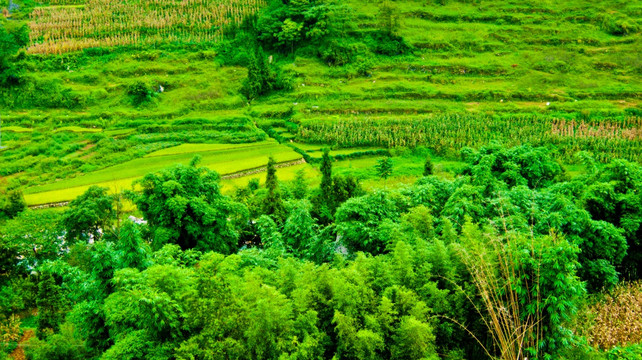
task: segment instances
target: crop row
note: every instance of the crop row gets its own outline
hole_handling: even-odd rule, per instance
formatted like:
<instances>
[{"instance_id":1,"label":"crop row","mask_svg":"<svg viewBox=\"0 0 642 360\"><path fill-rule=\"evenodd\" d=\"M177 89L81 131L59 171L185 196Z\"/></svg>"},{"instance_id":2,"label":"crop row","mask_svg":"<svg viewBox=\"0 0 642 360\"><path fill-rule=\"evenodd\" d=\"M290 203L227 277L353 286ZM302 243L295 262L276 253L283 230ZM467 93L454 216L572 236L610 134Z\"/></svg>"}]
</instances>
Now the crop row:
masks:
<instances>
[{"instance_id":1,"label":"crop row","mask_svg":"<svg viewBox=\"0 0 642 360\"><path fill-rule=\"evenodd\" d=\"M137 44L150 44L169 41L193 42L198 41L212 41L221 37L224 26L241 22L247 15L255 13L264 4L264 0L222 0L214 1L198 0L172 1L150 0L125 1L119 0L88 0L83 7L42 7L34 9L31 15L31 45L28 50L32 53L59 53L91 47Z\"/></svg>"},{"instance_id":2,"label":"crop row","mask_svg":"<svg viewBox=\"0 0 642 360\"><path fill-rule=\"evenodd\" d=\"M606 161L613 157L618 157L636 161L642 161L642 118L634 117L619 121L606 120L582 122L545 118L534 116L495 117L467 115L447 115L393 119L379 119L375 118L328 121L305 121L299 127L296 140L313 143L328 143L348 147L378 146L389 147L408 147L427 146L442 154L454 155L463 147L481 147L493 141L512 146L528 143L535 145L554 145L563 157L569 157L576 152L582 150L593 151L601 161Z\"/></svg>"}]
</instances>

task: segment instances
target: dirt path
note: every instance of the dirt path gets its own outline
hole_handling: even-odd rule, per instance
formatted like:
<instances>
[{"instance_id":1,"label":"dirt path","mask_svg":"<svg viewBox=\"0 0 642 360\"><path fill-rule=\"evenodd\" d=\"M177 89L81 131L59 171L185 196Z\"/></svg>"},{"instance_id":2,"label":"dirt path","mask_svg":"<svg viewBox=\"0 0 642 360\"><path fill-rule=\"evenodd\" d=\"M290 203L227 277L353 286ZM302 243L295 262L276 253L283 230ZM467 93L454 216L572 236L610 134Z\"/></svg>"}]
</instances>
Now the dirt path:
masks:
<instances>
[{"instance_id":1,"label":"dirt path","mask_svg":"<svg viewBox=\"0 0 642 360\"><path fill-rule=\"evenodd\" d=\"M18 347L9 355L11 359L18 360L22 360L26 359L23 348L22 344L29 340L30 339L35 336L35 334L33 330L29 329L24 331L22 338L19 340Z\"/></svg>"}]
</instances>

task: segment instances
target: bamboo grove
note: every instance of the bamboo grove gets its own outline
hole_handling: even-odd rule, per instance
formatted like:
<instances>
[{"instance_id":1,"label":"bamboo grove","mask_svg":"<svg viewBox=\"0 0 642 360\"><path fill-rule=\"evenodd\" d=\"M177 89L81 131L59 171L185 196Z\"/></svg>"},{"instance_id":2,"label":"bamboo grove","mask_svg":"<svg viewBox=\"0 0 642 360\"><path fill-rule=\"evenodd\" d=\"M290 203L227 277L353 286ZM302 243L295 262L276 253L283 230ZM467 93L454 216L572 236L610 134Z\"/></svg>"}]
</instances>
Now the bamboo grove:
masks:
<instances>
[{"instance_id":1,"label":"bamboo grove","mask_svg":"<svg viewBox=\"0 0 642 360\"><path fill-rule=\"evenodd\" d=\"M138 0L134 1L108 0L88 0L84 6L71 7L65 6L40 7L33 10L30 16L30 35L31 45L28 50L31 53L54 54L80 50L91 47L103 47L122 45L150 45L165 42L202 42L215 41L221 37L225 26L241 22L243 18L258 11L264 4L264 0L219 0L215 1L199 0L172 1L162 0Z\"/></svg>"},{"instance_id":2,"label":"bamboo grove","mask_svg":"<svg viewBox=\"0 0 642 360\"><path fill-rule=\"evenodd\" d=\"M303 122L298 130L298 140L316 143L331 143L346 147L355 146L413 147L420 146L430 147L440 154L453 155L463 147L478 147L493 141L512 146L528 143L535 145L551 144L557 148L563 158L568 158L579 151L592 151L600 161L607 161L617 157L635 161L642 161L642 118L630 117L619 120L590 120L584 121L557 119L546 119L535 116L495 117L466 115L444 115L426 117L391 119L387 118L347 119L335 121L307 120Z\"/></svg>"}]
</instances>

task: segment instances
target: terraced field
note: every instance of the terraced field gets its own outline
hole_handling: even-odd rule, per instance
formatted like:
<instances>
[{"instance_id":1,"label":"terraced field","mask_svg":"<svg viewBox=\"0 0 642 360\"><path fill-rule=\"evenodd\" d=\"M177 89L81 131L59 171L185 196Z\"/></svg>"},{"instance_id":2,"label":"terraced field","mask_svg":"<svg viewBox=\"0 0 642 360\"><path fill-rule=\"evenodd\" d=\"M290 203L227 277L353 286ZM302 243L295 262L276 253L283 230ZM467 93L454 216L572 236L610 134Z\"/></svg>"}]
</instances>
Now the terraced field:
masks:
<instances>
[{"instance_id":1,"label":"terraced field","mask_svg":"<svg viewBox=\"0 0 642 360\"><path fill-rule=\"evenodd\" d=\"M187 165L195 155L201 155L201 165L219 172L222 176L250 170L265 166L269 156L273 156L278 163L290 162L301 159L301 155L295 152L291 148L281 145L274 141L264 142L238 145L228 144L185 144L151 153L146 156L71 179L25 189L25 197L29 205L34 205L67 201L72 199L81 194L88 188L93 185L108 187L114 192L131 189L132 182L143 177L147 173L158 171L176 164L182 164Z\"/></svg>"},{"instance_id":2,"label":"terraced field","mask_svg":"<svg viewBox=\"0 0 642 360\"><path fill-rule=\"evenodd\" d=\"M265 2L258 0L241 0L207 1L192 0L179 2L139 1L124 2L117 0L95 0L77 1L57 1L58 6L46 6L38 8L31 13L31 44L28 49L30 53L42 53L46 54L70 52L93 47L127 45L152 45L170 41L203 42L221 39L224 26L241 22L243 18L256 12Z\"/></svg>"},{"instance_id":3,"label":"terraced field","mask_svg":"<svg viewBox=\"0 0 642 360\"><path fill-rule=\"evenodd\" d=\"M628 1L569 1L562 3L539 1L392 1L399 26L396 31L411 48L405 55L363 57L346 66L331 66L306 53L285 55L265 50L292 80L293 90L274 93L249 102L238 92L248 72L245 67L221 64L215 47L206 39L196 40L187 47L178 42L72 51L59 55L29 55L33 78L51 80L40 91L65 97L31 107L20 105L32 102L19 92L4 93L3 128L3 149L0 159L0 175L11 183L26 186L30 203L73 197L89 184L111 183L124 188L136 177L173 162L187 162L192 153L200 152L215 144L252 144L277 136L279 141L293 145L312 158L319 158L322 146L333 146L333 155L347 155L377 149L427 147L433 154L455 160L463 146L480 146L492 141L508 145L530 144L551 146L568 164L576 161L574 154L580 150L594 151L601 162L617 156L641 162L642 146L642 57L642 5ZM91 30L84 15L95 2L58 0L36 9L26 21L41 32L32 34L32 43L56 44L93 38L101 25ZM362 0L345 1L355 16L351 33L358 40L381 29L380 4ZM263 165L266 153L249 151L220 163L212 151L202 161L222 173L238 171L238 161L246 168ZM134 106L128 89L138 81L155 90L149 105ZM180 31L178 22L151 31L153 36ZM68 33L59 33L65 20L75 25ZM261 2L247 1L255 12ZM362 162L374 162L379 155L371 155ZM129 164L140 172L128 170L122 164ZM198 28L193 33L217 32ZM119 22L108 31L119 32ZM290 148L282 147L286 154L295 154ZM104 6L116 6L119 1L113 0ZM197 9L214 6L197 3Z\"/></svg>"}]
</instances>

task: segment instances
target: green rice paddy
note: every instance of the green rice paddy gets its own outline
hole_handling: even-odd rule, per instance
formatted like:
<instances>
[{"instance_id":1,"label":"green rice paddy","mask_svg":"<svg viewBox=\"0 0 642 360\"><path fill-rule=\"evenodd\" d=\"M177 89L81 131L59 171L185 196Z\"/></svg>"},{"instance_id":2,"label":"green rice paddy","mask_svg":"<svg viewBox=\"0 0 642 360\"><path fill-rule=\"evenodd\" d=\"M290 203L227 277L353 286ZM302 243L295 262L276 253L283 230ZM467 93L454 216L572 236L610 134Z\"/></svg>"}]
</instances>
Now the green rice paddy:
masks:
<instances>
[{"instance_id":1,"label":"green rice paddy","mask_svg":"<svg viewBox=\"0 0 642 360\"><path fill-rule=\"evenodd\" d=\"M301 155L295 152L291 148L271 141L248 144L185 144L151 153L147 156L73 178L39 186L28 188L24 191L26 200L29 205L33 205L67 201L75 198L93 185L108 187L113 192L131 189L132 182L141 178L148 173L158 171L176 164L182 164L186 165L197 155L201 156L200 166L204 166L216 171L222 175L240 172L265 166L269 156L273 156L277 162L286 162L301 159Z\"/></svg>"}]
</instances>

